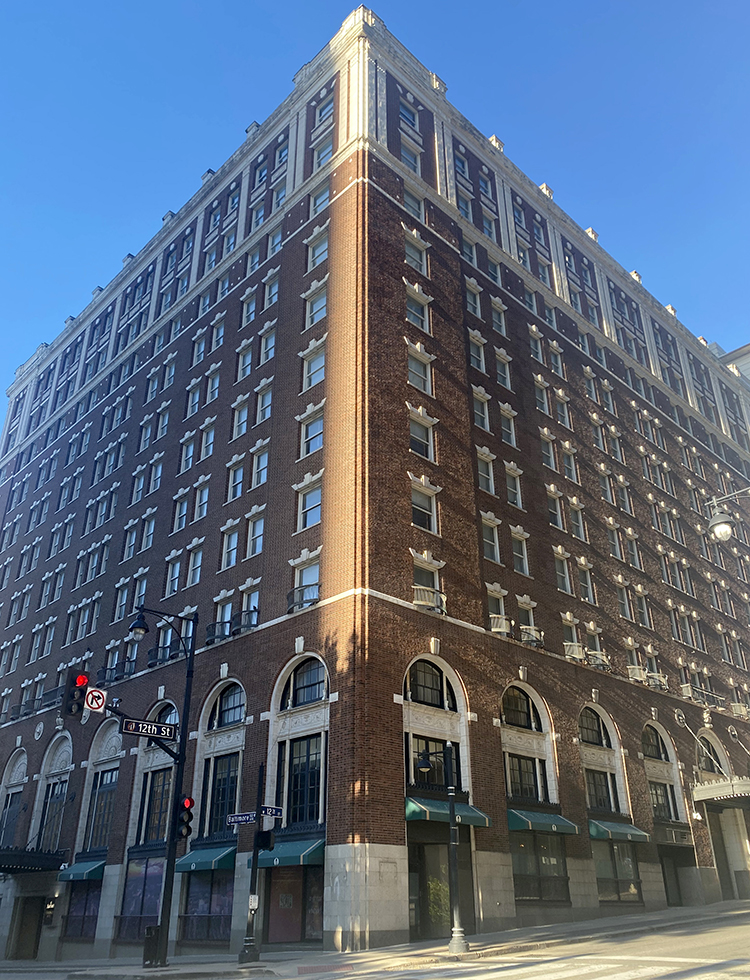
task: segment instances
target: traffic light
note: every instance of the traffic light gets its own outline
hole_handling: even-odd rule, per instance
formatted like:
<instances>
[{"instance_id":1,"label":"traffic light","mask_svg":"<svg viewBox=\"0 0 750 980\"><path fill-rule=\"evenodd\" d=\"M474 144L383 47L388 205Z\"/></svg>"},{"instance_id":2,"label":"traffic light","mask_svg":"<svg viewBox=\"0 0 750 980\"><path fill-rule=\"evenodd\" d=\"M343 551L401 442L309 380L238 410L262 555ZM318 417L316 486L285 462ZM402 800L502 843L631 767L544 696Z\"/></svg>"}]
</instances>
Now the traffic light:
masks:
<instances>
[{"instance_id":1,"label":"traffic light","mask_svg":"<svg viewBox=\"0 0 750 980\"><path fill-rule=\"evenodd\" d=\"M257 845L259 850L273 851L275 844L275 835L273 830L259 830L257 833Z\"/></svg>"},{"instance_id":2,"label":"traffic light","mask_svg":"<svg viewBox=\"0 0 750 980\"><path fill-rule=\"evenodd\" d=\"M193 810L195 803L194 799L188 796L184 796L181 800L179 807L178 822L178 837L184 839L188 837L192 834Z\"/></svg>"},{"instance_id":3,"label":"traffic light","mask_svg":"<svg viewBox=\"0 0 750 980\"><path fill-rule=\"evenodd\" d=\"M74 717L81 714L85 705L85 699L89 684L89 674L77 667L73 667L68 670L63 698L63 715Z\"/></svg>"}]
</instances>

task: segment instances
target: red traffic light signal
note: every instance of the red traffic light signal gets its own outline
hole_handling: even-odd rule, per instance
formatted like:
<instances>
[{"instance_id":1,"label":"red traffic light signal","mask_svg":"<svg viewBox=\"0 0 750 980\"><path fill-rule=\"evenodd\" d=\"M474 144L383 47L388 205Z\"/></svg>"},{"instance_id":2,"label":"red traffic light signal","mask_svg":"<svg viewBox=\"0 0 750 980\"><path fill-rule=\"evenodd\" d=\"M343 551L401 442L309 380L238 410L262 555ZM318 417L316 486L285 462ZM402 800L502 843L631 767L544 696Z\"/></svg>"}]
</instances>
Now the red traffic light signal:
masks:
<instances>
[{"instance_id":1,"label":"red traffic light signal","mask_svg":"<svg viewBox=\"0 0 750 980\"><path fill-rule=\"evenodd\" d=\"M180 801L178 810L177 829L177 838L184 839L188 837L192 834L193 809L195 804L193 797L185 796Z\"/></svg>"},{"instance_id":2,"label":"red traffic light signal","mask_svg":"<svg viewBox=\"0 0 750 980\"><path fill-rule=\"evenodd\" d=\"M82 713L90 679L88 674L82 671L77 667L73 667L68 670L63 697L62 714L73 717Z\"/></svg>"}]
</instances>

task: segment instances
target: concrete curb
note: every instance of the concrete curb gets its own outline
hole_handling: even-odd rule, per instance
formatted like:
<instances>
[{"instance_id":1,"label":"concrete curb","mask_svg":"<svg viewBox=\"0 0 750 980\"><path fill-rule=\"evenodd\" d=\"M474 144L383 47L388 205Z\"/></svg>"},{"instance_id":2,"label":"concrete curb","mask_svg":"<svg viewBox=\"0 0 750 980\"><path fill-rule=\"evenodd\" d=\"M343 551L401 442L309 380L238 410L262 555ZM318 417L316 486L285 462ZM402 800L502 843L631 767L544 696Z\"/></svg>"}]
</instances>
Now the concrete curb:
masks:
<instances>
[{"instance_id":1,"label":"concrete curb","mask_svg":"<svg viewBox=\"0 0 750 980\"><path fill-rule=\"evenodd\" d=\"M538 951L556 947L666 931L717 922L729 923L750 918L750 907L743 902L744 907L726 908L713 912L704 907L696 908L689 914L656 913L636 921L595 920L584 924L585 932L567 934L561 929L548 936L511 939L501 942L490 940L465 953L451 954L431 946L423 951L402 949L389 955L388 948L351 954L310 952L309 956L294 956L240 966L226 959L215 962L174 962L167 967L146 970L138 963L101 963L89 968L78 966L67 972L63 963L49 964L49 975L68 980L155 980L178 977L182 980L253 980L257 977L271 977L283 980L309 976L319 978L339 974L356 975L403 970L417 970L450 963L467 962ZM39 974L41 968L24 965L11 972ZM0 968L0 980L5 969Z\"/></svg>"}]
</instances>

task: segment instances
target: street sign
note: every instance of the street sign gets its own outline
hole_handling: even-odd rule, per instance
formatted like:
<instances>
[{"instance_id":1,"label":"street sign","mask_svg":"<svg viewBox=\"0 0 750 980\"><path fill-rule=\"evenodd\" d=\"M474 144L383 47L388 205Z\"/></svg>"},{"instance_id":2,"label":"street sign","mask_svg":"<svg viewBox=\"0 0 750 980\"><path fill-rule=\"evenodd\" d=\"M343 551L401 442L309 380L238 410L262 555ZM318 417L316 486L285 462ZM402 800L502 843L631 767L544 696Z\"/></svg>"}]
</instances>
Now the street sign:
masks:
<instances>
[{"instance_id":1,"label":"street sign","mask_svg":"<svg viewBox=\"0 0 750 980\"><path fill-rule=\"evenodd\" d=\"M256 811L249 812L229 814L226 819L226 823L229 825L242 824L248 824L255 823L256 817Z\"/></svg>"},{"instance_id":2,"label":"street sign","mask_svg":"<svg viewBox=\"0 0 750 980\"><path fill-rule=\"evenodd\" d=\"M172 724L160 723L122 717L121 720L120 732L137 736L146 736L157 739L161 739L171 741L175 740L177 736L177 725Z\"/></svg>"},{"instance_id":3,"label":"street sign","mask_svg":"<svg viewBox=\"0 0 750 980\"><path fill-rule=\"evenodd\" d=\"M105 709L107 698L107 693L103 690L89 687L86 693L85 700L85 707L94 712L102 713Z\"/></svg>"},{"instance_id":4,"label":"street sign","mask_svg":"<svg viewBox=\"0 0 750 980\"><path fill-rule=\"evenodd\" d=\"M250 894L248 907L250 911L256 911L259 907L259 894Z\"/></svg>"},{"instance_id":5,"label":"street sign","mask_svg":"<svg viewBox=\"0 0 750 980\"><path fill-rule=\"evenodd\" d=\"M260 811L261 815L281 819L283 818L283 808L272 806L261 806Z\"/></svg>"}]
</instances>

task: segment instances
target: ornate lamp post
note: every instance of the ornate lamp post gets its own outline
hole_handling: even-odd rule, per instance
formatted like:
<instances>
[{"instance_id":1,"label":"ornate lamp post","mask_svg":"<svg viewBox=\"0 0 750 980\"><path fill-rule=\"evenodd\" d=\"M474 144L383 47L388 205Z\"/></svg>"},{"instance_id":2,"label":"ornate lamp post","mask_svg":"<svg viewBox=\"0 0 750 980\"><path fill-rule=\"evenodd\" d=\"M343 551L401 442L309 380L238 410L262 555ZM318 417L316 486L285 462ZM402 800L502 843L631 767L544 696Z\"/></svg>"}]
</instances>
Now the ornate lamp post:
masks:
<instances>
[{"instance_id":1,"label":"ornate lamp post","mask_svg":"<svg viewBox=\"0 0 750 980\"><path fill-rule=\"evenodd\" d=\"M197 612L189 617L178 615L165 615L162 610L154 610L139 605L137 619L130 625L130 631L140 640L150 631L144 616L145 611L171 622L177 620L193 624L187 642L179 630L178 634L181 645L186 655L186 675L182 713L180 718L177 753L171 753L174 757L172 806L167 831L164 877L155 957L146 965L153 967L167 966L168 959L169 925L173 893L179 817L188 738L188 724L191 702L198 620Z\"/></svg>"},{"instance_id":2,"label":"ornate lamp post","mask_svg":"<svg viewBox=\"0 0 750 980\"><path fill-rule=\"evenodd\" d=\"M448 857L449 887L449 900L451 911L451 936L448 946L449 953L463 953L469 951L469 945L465 938L464 930L461 924L460 909L460 898L458 866L459 831L455 806L456 787L453 744L447 741L442 752L449 807L449 819L450 833ZM419 755L416 765L417 771L422 774L426 774L432 769L431 756L440 755L440 751L429 753L426 749Z\"/></svg>"}]
</instances>

